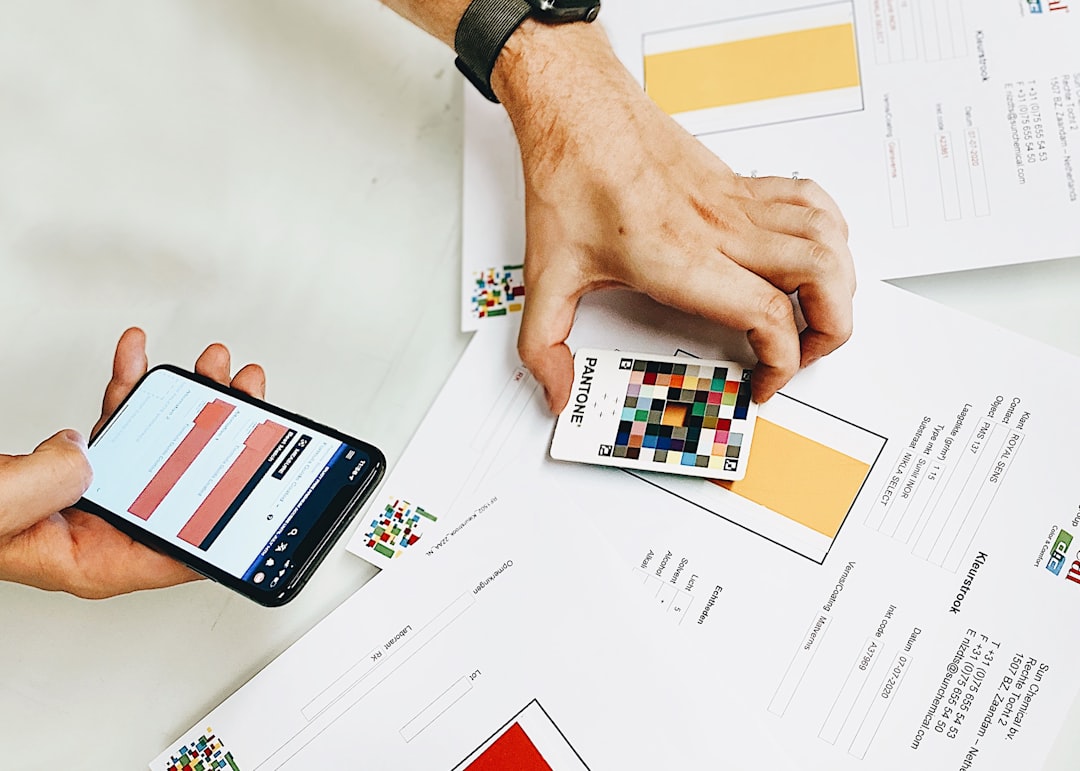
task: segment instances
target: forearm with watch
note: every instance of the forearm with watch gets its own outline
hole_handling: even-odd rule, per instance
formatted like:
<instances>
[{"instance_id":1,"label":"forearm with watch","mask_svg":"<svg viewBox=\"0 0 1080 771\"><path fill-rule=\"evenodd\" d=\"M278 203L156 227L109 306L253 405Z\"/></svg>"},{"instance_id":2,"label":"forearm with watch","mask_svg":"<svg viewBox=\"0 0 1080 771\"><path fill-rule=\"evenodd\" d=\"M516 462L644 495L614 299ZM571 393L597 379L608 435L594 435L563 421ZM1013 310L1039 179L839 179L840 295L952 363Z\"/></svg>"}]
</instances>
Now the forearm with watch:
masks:
<instances>
[{"instance_id":1,"label":"forearm with watch","mask_svg":"<svg viewBox=\"0 0 1080 771\"><path fill-rule=\"evenodd\" d=\"M593 290L615 286L631 287L663 303L744 332L758 359L752 382L755 402L764 403L800 369L841 345L851 333L855 274L847 242L847 226L836 204L817 184L805 179L741 177L659 109L617 59L600 25L590 23L600 4L591 0L382 0L387 5L458 51L461 69L481 92L502 102L514 126L520 148L525 184L525 280L527 295L517 346L523 363L544 387L550 409L559 413L570 398L574 362L566 344L580 297ZM797 292L806 328L800 330L788 295Z\"/></svg>"},{"instance_id":2,"label":"forearm with watch","mask_svg":"<svg viewBox=\"0 0 1080 771\"><path fill-rule=\"evenodd\" d=\"M602 30L589 23L596 19L600 9L599 0L436 0L381 0L384 4L455 50L459 71L489 100L502 102L519 129L520 121L514 118L550 99L563 99L578 86L591 80L602 79L602 73L612 68L622 71Z\"/></svg>"}]
</instances>

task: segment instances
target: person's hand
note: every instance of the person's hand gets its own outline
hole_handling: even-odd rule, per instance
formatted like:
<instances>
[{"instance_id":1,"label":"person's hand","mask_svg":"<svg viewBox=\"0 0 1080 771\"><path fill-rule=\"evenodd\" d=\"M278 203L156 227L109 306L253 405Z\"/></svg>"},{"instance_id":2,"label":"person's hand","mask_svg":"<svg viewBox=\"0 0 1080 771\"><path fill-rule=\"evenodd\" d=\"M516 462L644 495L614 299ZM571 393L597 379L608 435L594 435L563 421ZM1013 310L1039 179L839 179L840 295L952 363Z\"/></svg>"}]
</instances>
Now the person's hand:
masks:
<instances>
[{"instance_id":1,"label":"person's hand","mask_svg":"<svg viewBox=\"0 0 1080 771\"><path fill-rule=\"evenodd\" d=\"M566 341L580 296L598 288L625 285L662 302L745 332L759 360L752 377L754 400L764 403L800 369L843 344L851 334L855 272L847 244L848 228L834 201L816 184L807 180L740 177L665 114L646 95L617 60L597 25L549 26L528 21L511 37L498 62L491 82L512 119L521 148L526 184L525 284L528 292L519 340L521 360L545 388L550 408L557 413L567 404L573 380L573 360ZM796 293L807 326L800 334L789 295Z\"/></svg>"},{"instance_id":2,"label":"person's hand","mask_svg":"<svg viewBox=\"0 0 1080 771\"><path fill-rule=\"evenodd\" d=\"M103 598L143 589L164 587L198 579L199 575L179 563L135 541L96 516L72 508L92 482L92 472L86 456L86 443L78 433L70 430L54 435L26 456L0 456L0 580L16 582L48 590L61 590L86 598ZM111 380L106 389L101 417L94 429L96 433L147 370L144 332L135 328L125 331L117 346ZM207 348L198 359L194 368L201 374L260 398L265 393L265 374L259 365L248 365L230 379L230 355L228 349L217 343Z\"/></svg>"}]
</instances>

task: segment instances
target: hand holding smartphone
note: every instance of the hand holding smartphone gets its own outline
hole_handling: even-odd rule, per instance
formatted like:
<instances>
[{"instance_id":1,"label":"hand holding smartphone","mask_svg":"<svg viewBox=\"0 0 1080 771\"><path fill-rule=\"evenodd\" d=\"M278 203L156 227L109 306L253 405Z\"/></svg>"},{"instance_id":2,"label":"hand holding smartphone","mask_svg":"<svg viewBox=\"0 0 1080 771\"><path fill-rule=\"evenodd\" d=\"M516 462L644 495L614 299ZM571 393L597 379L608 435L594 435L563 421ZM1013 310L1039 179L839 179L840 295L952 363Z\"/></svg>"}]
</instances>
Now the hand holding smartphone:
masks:
<instances>
[{"instance_id":1,"label":"hand holding smartphone","mask_svg":"<svg viewBox=\"0 0 1080 771\"><path fill-rule=\"evenodd\" d=\"M262 604L276 607L294 598L382 478L386 464L383 454L370 444L271 405L199 375L166 365L147 373L90 443L89 456L96 477L78 507L102 517L123 532Z\"/></svg>"}]
</instances>

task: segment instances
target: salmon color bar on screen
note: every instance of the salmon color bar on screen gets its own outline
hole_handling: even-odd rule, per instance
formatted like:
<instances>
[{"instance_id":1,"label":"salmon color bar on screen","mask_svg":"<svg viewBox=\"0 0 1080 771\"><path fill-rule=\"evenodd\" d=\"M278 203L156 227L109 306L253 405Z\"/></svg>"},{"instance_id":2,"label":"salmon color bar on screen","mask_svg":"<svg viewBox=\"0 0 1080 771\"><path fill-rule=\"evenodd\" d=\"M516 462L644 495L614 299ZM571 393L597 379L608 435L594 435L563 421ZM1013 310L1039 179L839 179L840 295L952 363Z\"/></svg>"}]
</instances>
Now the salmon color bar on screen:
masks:
<instances>
[{"instance_id":1,"label":"salmon color bar on screen","mask_svg":"<svg viewBox=\"0 0 1080 771\"><path fill-rule=\"evenodd\" d=\"M216 398L213 402L206 404L194 420L194 426L180 443L129 508L129 513L144 520L150 517L233 412L236 408Z\"/></svg>"},{"instance_id":2,"label":"salmon color bar on screen","mask_svg":"<svg viewBox=\"0 0 1080 771\"><path fill-rule=\"evenodd\" d=\"M245 448L213 488L209 494L177 535L180 539L197 547L201 545L237 497L245 488L287 432L285 427L270 421L264 421L255 428L245 441Z\"/></svg>"},{"instance_id":3,"label":"salmon color bar on screen","mask_svg":"<svg viewBox=\"0 0 1080 771\"><path fill-rule=\"evenodd\" d=\"M472 763L467 767L466 771L504 771L509 768L518 771L552 771L551 767L537 749L529 737L518 723L514 723Z\"/></svg>"}]
</instances>

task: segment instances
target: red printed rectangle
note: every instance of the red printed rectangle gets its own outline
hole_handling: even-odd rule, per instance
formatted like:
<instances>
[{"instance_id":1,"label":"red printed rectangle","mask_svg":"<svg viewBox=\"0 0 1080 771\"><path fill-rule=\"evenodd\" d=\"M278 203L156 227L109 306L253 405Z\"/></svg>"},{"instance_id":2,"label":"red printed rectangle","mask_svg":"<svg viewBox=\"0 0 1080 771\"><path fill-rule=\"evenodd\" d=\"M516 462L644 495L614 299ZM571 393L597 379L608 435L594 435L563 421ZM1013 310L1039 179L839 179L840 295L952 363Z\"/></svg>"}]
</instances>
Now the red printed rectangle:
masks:
<instances>
[{"instance_id":1,"label":"red printed rectangle","mask_svg":"<svg viewBox=\"0 0 1080 771\"><path fill-rule=\"evenodd\" d=\"M474 761L468 765L465 771L505 771L509 769L516 771L552 771L551 767L537 749L529 737L518 723L514 723Z\"/></svg>"}]
</instances>

